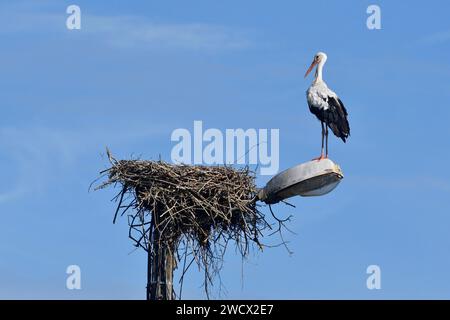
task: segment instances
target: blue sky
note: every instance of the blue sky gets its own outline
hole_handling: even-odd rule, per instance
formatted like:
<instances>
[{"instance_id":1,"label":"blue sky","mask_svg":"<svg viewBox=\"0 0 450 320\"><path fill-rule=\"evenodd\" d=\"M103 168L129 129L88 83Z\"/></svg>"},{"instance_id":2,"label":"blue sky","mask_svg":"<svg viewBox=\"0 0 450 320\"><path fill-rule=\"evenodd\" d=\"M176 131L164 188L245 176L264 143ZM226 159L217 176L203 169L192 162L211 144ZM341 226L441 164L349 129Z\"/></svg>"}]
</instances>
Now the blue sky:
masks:
<instances>
[{"instance_id":1,"label":"blue sky","mask_svg":"<svg viewBox=\"0 0 450 320\"><path fill-rule=\"evenodd\" d=\"M307 1L169 1L0 1L0 110L0 298L115 299L145 298L146 254L134 250L127 236L126 218L112 225L114 189L88 193L88 186L108 164L103 152L107 145L118 159L136 155L150 159L170 159L170 133L177 128L192 128L194 120L202 120L205 128L280 128L280 169L285 169L318 155L320 144L320 126L307 109L305 91L312 80L302 78L314 54L320 50L329 54L323 78L340 96L348 108L352 135L346 145L331 136L330 157L341 165L346 177L336 190L324 197L291 199L296 208L279 205L274 208L281 215L294 215L290 227L297 235L286 235L294 254L290 256L281 246L253 254L244 263L230 250L222 271L223 298L262 298L311 299L450 298L450 175L447 168L449 162L450 30L447 1L428 1L425 6L403 1ZM183 286L184 298L203 298L200 273L193 268ZM82 7L82 30L66 30L66 7L72 3ZM67 290L65 269L75 263L82 269L82 290ZM372 264L380 265L382 290L366 289L366 267ZM382 30L368 30L366 8L373 3L381 7ZM269 177L259 177L257 181L262 187Z\"/></svg>"}]
</instances>

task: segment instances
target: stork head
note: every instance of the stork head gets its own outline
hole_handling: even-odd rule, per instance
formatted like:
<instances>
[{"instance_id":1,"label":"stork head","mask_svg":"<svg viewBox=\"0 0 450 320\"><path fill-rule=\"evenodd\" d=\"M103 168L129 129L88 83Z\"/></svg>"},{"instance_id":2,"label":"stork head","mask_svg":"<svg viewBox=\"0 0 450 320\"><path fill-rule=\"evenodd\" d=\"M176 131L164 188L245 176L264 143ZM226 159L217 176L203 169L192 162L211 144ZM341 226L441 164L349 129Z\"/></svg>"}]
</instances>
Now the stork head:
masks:
<instances>
[{"instance_id":1,"label":"stork head","mask_svg":"<svg viewBox=\"0 0 450 320\"><path fill-rule=\"evenodd\" d=\"M306 72L304 77L306 78L307 75L311 72L313 68L317 65L323 66L327 59L327 55L326 54L322 52L319 52L315 54L313 61L310 66Z\"/></svg>"}]
</instances>

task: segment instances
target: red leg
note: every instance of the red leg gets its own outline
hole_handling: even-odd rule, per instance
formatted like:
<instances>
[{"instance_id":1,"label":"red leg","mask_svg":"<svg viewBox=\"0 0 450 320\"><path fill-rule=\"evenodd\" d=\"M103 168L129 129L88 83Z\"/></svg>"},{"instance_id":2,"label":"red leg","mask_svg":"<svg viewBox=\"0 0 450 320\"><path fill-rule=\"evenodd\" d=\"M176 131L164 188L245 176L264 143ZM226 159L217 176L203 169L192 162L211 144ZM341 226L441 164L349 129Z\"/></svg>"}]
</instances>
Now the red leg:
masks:
<instances>
[{"instance_id":1,"label":"red leg","mask_svg":"<svg viewBox=\"0 0 450 320\"><path fill-rule=\"evenodd\" d=\"M328 157L328 155L324 156L324 142L326 123L324 128L324 122L321 122L322 130L322 138L321 153L320 157L318 157L311 160L315 160L319 161Z\"/></svg>"}]
</instances>

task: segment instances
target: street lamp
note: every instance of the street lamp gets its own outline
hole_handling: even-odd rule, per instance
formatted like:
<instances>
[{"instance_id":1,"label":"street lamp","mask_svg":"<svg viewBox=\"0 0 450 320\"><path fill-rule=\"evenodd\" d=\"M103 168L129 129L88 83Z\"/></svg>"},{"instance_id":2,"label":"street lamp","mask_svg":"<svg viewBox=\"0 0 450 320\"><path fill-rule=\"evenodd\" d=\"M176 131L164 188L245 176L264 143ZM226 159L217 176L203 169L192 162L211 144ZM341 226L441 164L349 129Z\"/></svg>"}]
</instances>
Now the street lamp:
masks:
<instances>
[{"instance_id":1,"label":"street lamp","mask_svg":"<svg viewBox=\"0 0 450 320\"><path fill-rule=\"evenodd\" d=\"M258 199L268 204L274 204L286 199L297 195L302 196L320 196L332 192L343 178L343 174L339 166L329 159L324 159L319 161L315 160L300 164L284 171L274 176L258 194Z\"/></svg>"}]
</instances>

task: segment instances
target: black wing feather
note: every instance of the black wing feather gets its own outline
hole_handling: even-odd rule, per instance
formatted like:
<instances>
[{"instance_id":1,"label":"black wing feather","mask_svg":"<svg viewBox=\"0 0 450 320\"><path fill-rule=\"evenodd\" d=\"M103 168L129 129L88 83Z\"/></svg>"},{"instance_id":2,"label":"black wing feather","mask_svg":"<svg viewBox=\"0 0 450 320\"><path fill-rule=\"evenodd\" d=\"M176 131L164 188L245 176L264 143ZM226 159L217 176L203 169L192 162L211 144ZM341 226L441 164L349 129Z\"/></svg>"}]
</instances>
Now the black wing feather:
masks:
<instances>
[{"instance_id":1,"label":"black wing feather","mask_svg":"<svg viewBox=\"0 0 450 320\"><path fill-rule=\"evenodd\" d=\"M333 132L336 136L340 138L345 142L350 134L350 128L349 123L347 118L348 114L346 109L344 105L341 100L337 97L331 97L329 96L327 100L329 107L327 110L323 110L322 116L324 120L323 120Z\"/></svg>"}]
</instances>

